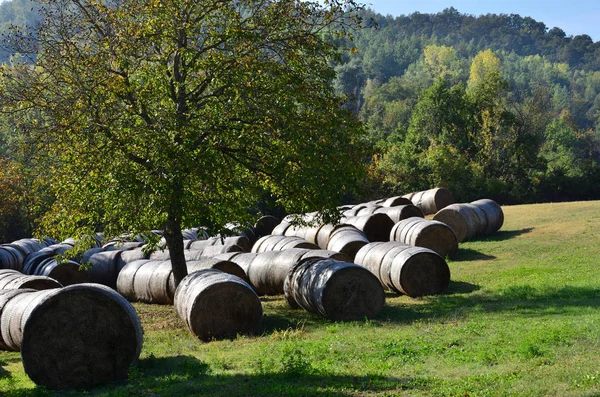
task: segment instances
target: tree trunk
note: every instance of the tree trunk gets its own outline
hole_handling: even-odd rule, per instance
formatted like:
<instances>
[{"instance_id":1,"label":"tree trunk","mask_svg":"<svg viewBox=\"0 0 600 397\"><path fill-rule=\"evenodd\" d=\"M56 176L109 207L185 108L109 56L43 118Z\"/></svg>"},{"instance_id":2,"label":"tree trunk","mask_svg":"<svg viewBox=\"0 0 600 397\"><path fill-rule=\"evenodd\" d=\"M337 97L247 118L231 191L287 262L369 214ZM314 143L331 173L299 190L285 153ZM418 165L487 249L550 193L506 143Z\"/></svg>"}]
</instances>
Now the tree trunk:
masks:
<instances>
[{"instance_id":1,"label":"tree trunk","mask_svg":"<svg viewBox=\"0 0 600 397\"><path fill-rule=\"evenodd\" d=\"M174 279L175 287L177 287L181 281L188 273L184 253L183 237L181 230L181 223L179 219L170 215L169 213L164 233L164 236L170 253L170 257Z\"/></svg>"}]
</instances>

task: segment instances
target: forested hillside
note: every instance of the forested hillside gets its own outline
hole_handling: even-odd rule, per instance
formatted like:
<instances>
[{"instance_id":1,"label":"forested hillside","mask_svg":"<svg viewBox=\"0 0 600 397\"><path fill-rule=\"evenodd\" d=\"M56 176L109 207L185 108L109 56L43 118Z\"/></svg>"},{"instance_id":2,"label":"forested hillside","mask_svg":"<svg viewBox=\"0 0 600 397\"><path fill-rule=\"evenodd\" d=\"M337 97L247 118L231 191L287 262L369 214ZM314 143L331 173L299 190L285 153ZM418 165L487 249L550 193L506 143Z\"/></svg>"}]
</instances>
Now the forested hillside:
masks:
<instances>
[{"instance_id":1,"label":"forested hillside","mask_svg":"<svg viewBox=\"0 0 600 397\"><path fill-rule=\"evenodd\" d=\"M600 145L597 131L600 125L600 45L586 35L569 37L558 27L549 28L539 21L517 15L464 15L451 8L437 14L414 14L394 18L367 11L363 14L365 27L356 31L354 42L343 43L355 49L337 65L338 77L335 86L349 97L347 105L356 112L368 128L369 140L375 151L373 170L388 191L400 193L441 185L449 187L461 201L488 195L502 202L524 202L598 198L600 177Z\"/></svg>"}]
</instances>

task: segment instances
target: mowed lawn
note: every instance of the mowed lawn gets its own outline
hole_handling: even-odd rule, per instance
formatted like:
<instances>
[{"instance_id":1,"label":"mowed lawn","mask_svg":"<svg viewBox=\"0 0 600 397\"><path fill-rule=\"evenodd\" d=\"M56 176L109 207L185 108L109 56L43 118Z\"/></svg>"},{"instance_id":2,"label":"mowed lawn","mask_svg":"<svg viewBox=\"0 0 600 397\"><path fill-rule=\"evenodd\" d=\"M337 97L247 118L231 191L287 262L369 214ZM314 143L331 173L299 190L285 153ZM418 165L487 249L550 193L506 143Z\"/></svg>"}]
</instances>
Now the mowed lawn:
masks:
<instances>
[{"instance_id":1,"label":"mowed lawn","mask_svg":"<svg viewBox=\"0 0 600 397\"><path fill-rule=\"evenodd\" d=\"M592 396L600 393L600 201L512 206L503 207L506 222L500 231L484 239L461 244L458 256L449 262L452 281L446 294L416 299L388 293L385 308L377 319L348 323L333 323L309 312L289 309L282 296L263 298L264 319L260 336L203 343L193 337L171 307L134 304L144 325L145 339L140 361L131 371L129 381L85 391L55 392L36 387L25 375L19 353L0 352L0 396L47 395L74 396L276 396Z\"/></svg>"}]
</instances>

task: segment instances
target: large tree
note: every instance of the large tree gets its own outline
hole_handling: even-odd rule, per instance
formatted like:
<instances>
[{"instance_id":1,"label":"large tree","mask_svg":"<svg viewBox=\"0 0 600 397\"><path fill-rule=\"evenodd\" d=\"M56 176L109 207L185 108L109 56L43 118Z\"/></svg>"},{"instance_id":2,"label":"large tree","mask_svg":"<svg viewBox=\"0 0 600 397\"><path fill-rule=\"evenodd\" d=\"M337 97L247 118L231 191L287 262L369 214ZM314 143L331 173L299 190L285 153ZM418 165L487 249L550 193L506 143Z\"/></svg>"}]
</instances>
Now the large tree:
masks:
<instances>
[{"instance_id":1,"label":"large tree","mask_svg":"<svg viewBox=\"0 0 600 397\"><path fill-rule=\"evenodd\" d=\"M44 222L47 231L64 235L102 230L109 234L128 230L139 232L161 227L170 250L176 284L186 275L181 228L202 225L217 229L227 223L245 223L252 219L251 209L267 193L291 211L332 210L344 193L355 186L361 172L360 125L340 107L341 102L332 89L334 74L330 61L339 51L325 40L328 34L347 34L353 23L352 12L357 6L353 0L330 0L323 3L286 0L52 0L43 6L42 23L33 35L16 37L13 44L21 55L35 54L35 67L22 64L4 70L4 110L34 109L37 114L23 127L45 153L45 171L56 193L56 202Z\"/></svg>"}]
</instances>

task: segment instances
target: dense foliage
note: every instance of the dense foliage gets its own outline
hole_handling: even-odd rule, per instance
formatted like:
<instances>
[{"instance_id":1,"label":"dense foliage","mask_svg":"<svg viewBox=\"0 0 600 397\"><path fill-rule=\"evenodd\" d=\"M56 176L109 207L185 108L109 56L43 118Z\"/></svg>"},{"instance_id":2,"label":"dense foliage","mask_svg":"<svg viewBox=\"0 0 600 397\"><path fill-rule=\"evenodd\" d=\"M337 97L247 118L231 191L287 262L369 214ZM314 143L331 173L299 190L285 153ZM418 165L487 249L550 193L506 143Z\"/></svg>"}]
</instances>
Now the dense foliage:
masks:
<instances>
[{"instance_id":1,"label":"dense foliage","mask_svg":"<svg viewBox=\"0 0 600 397\"><path fill-rule=\"evenodd\" d=\"M600 191L595 187L600 181L600 43L595 43L586 35L569 37L559 28L548 29L543 23L517 15L485 15L477 17L461 14L451 8L437 14L414 14L394 18L366 11L363 16L372 26L356 32L355 43L357 51L337 65L338 77L335 87L349 97L347 106L358 114L366 126L375 155L374 169L387 193L402 193L442 185L450 188L459 200L467 201L486 195L504 203L557 200L600 198Z\"/></svg>"}]
</instances>

